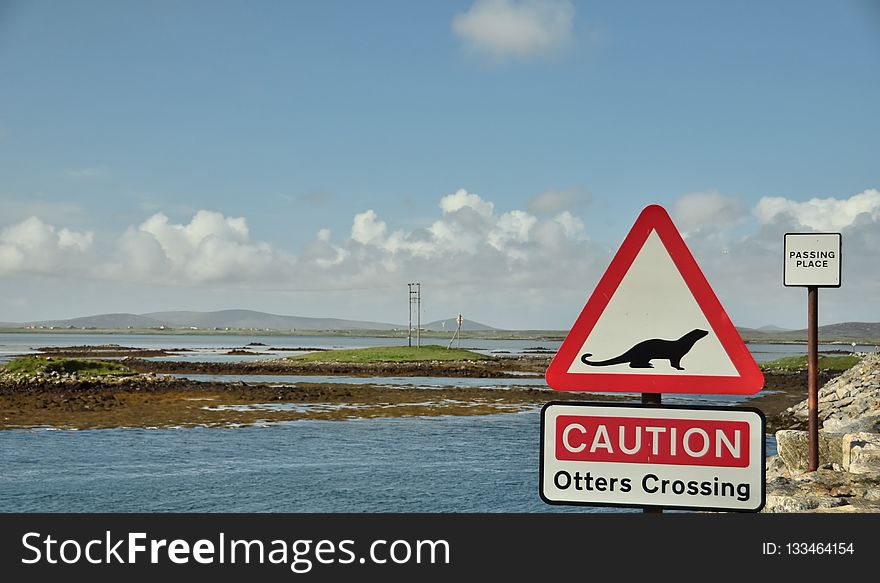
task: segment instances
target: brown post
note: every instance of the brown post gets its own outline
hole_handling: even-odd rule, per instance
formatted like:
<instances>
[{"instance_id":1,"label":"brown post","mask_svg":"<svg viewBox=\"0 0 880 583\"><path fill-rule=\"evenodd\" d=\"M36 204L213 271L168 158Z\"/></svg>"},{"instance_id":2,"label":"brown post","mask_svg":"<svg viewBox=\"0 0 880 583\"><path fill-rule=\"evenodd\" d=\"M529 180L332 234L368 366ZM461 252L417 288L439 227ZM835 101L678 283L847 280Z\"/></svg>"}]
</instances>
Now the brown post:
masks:
<instances>
[{"instance_id":1,"label":"brown post","mask_svg":"<svg viewBox=\"0 0 880 583\"><path fill-rule=\"evenodd\" d=\"M808 286L808 326L807 330L808 344L808 426L809 449L808 471L816 471L819 466L818 425L818 288L814 286Z\"/></svg>"},{"instance_id":2,"label":"brown post","mask_svg":"<svg viewBox=\"0 0 880 583\"><path fill-rule=\"evenodd\" d=\"M662 401L662 393L641 393L641 403L647 405L660 405ZM662 513L664 509L657 507L645 507L642 513Z\"/></svg>"}]
</instances>

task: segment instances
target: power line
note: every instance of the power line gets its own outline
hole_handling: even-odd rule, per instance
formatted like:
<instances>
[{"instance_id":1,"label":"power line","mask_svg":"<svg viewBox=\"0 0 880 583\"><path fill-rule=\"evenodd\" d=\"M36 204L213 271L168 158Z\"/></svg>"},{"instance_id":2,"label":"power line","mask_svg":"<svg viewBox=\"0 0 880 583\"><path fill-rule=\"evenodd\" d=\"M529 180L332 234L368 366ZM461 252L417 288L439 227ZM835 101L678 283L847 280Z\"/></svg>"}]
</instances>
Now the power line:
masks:
<instances>
[{"instance_id":1,"label":"power line","mask_svg":"<svg viewBox=\"0 0 880 583\"><path fill-rule=\"evenodd\" d=\"M420 347L420 307L421 299L420 282L407 283L409 289L408 298L409 317L408 332L408 346L412 347L412 317L413 305L415 305L417 317L416 331L417 347Z\"/></svg>"}]
</instances>

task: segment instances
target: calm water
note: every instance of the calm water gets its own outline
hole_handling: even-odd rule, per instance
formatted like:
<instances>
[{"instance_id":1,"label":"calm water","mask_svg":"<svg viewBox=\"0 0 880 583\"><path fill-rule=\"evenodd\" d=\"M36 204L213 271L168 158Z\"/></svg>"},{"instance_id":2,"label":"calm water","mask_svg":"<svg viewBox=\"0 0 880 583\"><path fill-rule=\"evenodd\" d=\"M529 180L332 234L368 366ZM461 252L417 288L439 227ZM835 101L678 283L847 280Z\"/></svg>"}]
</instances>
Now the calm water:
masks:
<instances>
[{"instance_id":1,"label":"calm water","mask_svg":"<svg viewBox=\"0 0 880 583\"><path fill-rule=\"evenodd\" d=\"M111 334L97 334L8 333L0 335L0 361L32 352L38 347L111 344L140 348L168 349L183 348L198 351L194 353L184 353L164 359L211 361L233 361L269 358L292 354L296 348L316 348L337 349L400 345L403 341L398 338L301 336L258 336ZM461 347L489 354L520 354L534 348L555 351L560 347L561 341L519 340L493 340L465 339ZM806 353L806 345L749 344L749 348L757 362L763 362L786 356ZM241 348L256 342L266 345L246 348L263 353L255 355L225 355L226 350ZM844 350L849 349L848 345L820 344L820 351ZM431 343L444 345L449 341L436 339L424 339L424 343ZM870 352L874 350L874 346L856 346L857 351ZM270 347L286 349L292 351L278 354L274 351L266 351Z\"/></svg>"},{"instance_id":2,"label":"calm water","mask_svg":"<svg viewBox=\"0 0 880 583\"><path fill-rule=\"evenodd\" d=\"M464 378L450 377L367 377L307 375L211 375L189 374L176 374L171 376L204 382L210 381L217 382L273 383L291 385L307 383L360 384L367 383L395 387L417 388L427 390L434 390L444 388L474 388L504 390L514 388L540 388L551 391L543 376L531 377L525 376L509 379ZM749 395L688 394L681 395L669 394L663 396L663 402L670 404L697 404L711 406L740 405L755 396ZM594 394L631 398L637 401L641 396L636 393L598 393ZM762 395L774 392L765 389L757 395Z\"/></svg>"},{"instance_id":3,"label":"calm water","mask_svg":"<svg viewBox=\"0 0 880 583\"><path fill-rule=\"evenodd\" d=\"M0 432L0 512L120 511L391 512L586 512L600 510L547 506L537 495L539 431L539 410L524 413L473 417L399 418L328 422L304 421L271 426L230 429L126 429L85 431L21 430ZM256 342L279 348L345 348L400 344L400 339L335 337L108 335L74 334L0 334L0 360L31 352L37 347L111 343L144 348L188 348L200 351L180 358L233 360L222 351ZM523 377L509 380L390 377L353 380L430 389L445 386L544 386L543 378ZM560 342L468 340L466 346L486 352L505 351L515 354L537 347L556 350ZM805 352L802 345L749 345L758 362ZM667 396L664 402L735 404L742 398L729 396ZM244 381L345 382L352 380L346 377L246 377ZM775 444L769 443L768 452L775 453ZM822 350L840 349L828 344Z\"/></svg>"},{"instance_id":4,"label":"calm water","mask_svg":"<svg viewBox=\"0 0 880 583\"><path fill-rule=\"evenodd\" d=\"M524 413L471 417L403 418L344 421L301 421L278 426L229 429L195 429L66 431L22 430L0 432L0 512L136 512L558 512L595 512L601 509L547 506L538 497L539 410ZM774 443L768 443L768 453L775 453Z\"/></svg>"}]
</instances>

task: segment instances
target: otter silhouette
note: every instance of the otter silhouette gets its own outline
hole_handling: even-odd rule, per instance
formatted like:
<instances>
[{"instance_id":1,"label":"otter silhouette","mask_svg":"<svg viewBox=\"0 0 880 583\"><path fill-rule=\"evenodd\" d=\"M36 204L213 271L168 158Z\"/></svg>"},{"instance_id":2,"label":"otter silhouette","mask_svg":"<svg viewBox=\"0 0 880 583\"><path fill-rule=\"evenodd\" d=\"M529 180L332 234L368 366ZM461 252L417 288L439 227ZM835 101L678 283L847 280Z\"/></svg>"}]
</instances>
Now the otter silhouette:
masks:
<instances>
[{"instance_id":1,"label":"otter silhouette","mask_svg":"<svg viewBox=\"0 0 880 583\"><path fill-rule=\"evenodd\" d=\"M585 364L591 366L607 366L628 363L630 368L652 368L651 359L668 359L672 367L678 370L685 370L681 366L681 360L691 349L697 341L709 334L706 330L695 329L676 340L651 339L640 342L619 356L607 360L594 362L586 359L592 356L590 352L581 356L581 361Z\"/></svg>"}]
</instances>

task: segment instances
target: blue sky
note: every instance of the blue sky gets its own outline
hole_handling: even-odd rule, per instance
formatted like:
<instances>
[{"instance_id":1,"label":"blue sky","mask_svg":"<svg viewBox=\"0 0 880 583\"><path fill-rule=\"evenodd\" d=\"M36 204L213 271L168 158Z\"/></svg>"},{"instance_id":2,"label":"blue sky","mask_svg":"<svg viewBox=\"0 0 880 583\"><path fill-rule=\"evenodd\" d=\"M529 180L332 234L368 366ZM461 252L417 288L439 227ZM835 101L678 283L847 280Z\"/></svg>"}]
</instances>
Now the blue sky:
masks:
<instances>
[{"instance_id":1,"label":"blue sky","mask_svg":"<svg viewBox=\"0 0 880 583\"><path fill-rule=\"evenodd\" d=\"M431 295L429 320L461 312L496 326L563 328L570 324L642 206L659 202L688 226L695 255L737 324L801 326L802 305L797 291L780 289L776 254L785 230L842 229L850 256L851 286L829 293L822 319L878 321L879 276L864 274L880 220L880 84L880 7L877 2L601 2L471 0L452 2L124 2L1 2L0 12L0 321L66 317L98 312L245 307L294 314L405 321L406 310L390 299L404 282L420 279ZM755 264L756 287L743 286L741 266L727 267L716 252L723 248Z\"/></svg>"}]
</instances>

